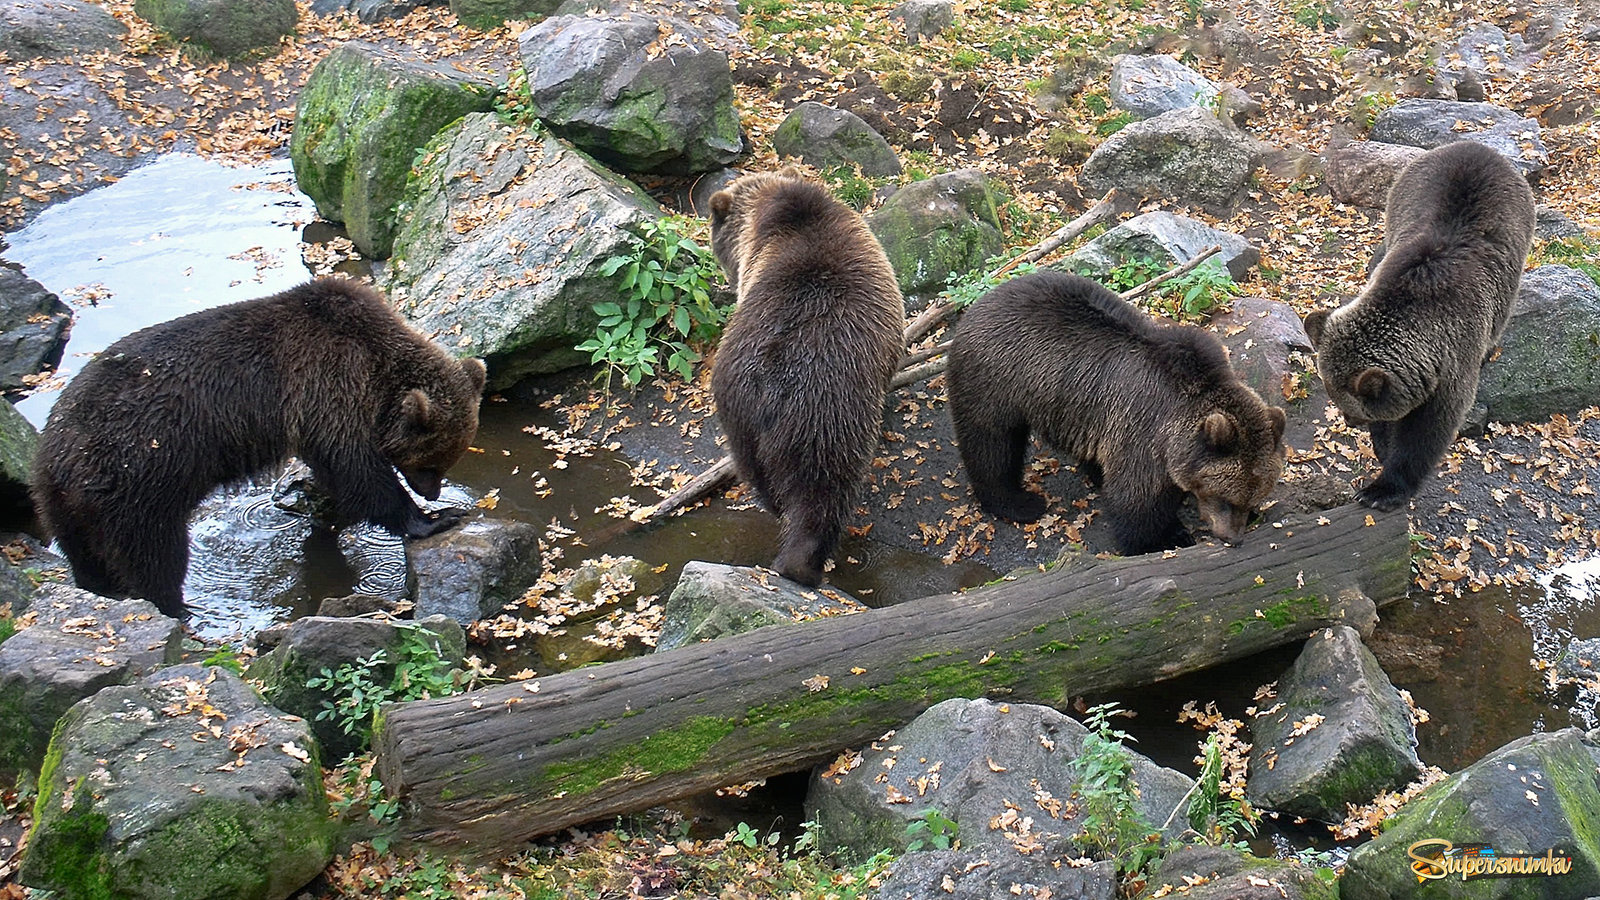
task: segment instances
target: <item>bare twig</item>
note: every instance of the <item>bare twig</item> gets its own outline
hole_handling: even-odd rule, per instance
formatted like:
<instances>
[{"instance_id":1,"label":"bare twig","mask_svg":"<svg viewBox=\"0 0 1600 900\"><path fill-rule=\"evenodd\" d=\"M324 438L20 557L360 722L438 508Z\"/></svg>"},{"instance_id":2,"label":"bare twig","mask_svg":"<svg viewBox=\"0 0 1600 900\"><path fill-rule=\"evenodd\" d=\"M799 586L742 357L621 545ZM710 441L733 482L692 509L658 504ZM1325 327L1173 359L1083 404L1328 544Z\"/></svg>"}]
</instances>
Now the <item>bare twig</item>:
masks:
<instances>
[{"instance_id":1,"label":"bare twig","mask_svg":"<svg viewBox=\"0 0 1600 900\"><path fill-rule=\"evenodd\" d=\"M891 379L889 390L896 390L914 383L931 377L945 371L947 363L942 359L935 359L902 370Z\"/></svg>"},{"instance_id":2,"label":"bare twig","mask_svg":"<svg viewBox=\"0 0 1600 900\"><path fill-rule=\"evenodd\" d=\"M711 467L677 489L660 503L636 510L629 516L634 522L642 523L668 515L680 508L696 502L706 496L712 494L737 477L732 458L725 456Z\"/></svg>"},{"instance_id":3,"label":"bare twig","mask_svg":"<svg viewBox=\"0 0 1600 900\"><path fill-rule=\"evenodd\" d=\"M949 347L949 341L945 341L927 348L909 353L900 361L899 368L905 370L920 362L945 353Z\"/></svg>"},{"instance_id":4,"label":"bare twig","mask_svg":"<svg viewBox=\"0 0 1600 900\"><path fill-rule=\"evenodd\" d=\"M1221 252L1221 247L1217 245L1211 245L1183 264L1167 271L1121 294L1122 299L1130 301L1149 293L1162 284L1172 279L1180 276L1192 270L1208 258Z\"/></svg>"}]
</instances>

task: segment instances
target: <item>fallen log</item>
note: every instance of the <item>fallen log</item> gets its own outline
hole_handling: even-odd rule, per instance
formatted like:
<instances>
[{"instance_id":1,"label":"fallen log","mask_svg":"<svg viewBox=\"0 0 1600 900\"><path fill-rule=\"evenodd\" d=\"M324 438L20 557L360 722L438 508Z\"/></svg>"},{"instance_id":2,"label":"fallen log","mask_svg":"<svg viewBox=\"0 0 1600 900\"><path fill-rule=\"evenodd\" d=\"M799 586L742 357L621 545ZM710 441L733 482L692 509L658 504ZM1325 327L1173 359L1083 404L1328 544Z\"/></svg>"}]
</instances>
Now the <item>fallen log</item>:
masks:
<instances>
[{"instance_id":1,"label":"fallen log","mask_svg":"<svg viewBox=\"0 0 1600 900\"><path fill-rule=\"evenodd\" d=\"M843 617L772 627L675 650L450 697L386 706L374 742L378 774L407 810L402 830L411 837L482 855L505 852L536 836L731 784L803 768L902 725L944 698L984 696L1065 706L1070 697L1119 691L1190 673L1297 640L1333 623L1370 621L1373 608L1404 596L1410 579L1407 517L1347 505L1316 519L1258 527L1237 547L1199 546L1156 556L1084 560L1049 572Z\"/></svg>"}]
</instances>

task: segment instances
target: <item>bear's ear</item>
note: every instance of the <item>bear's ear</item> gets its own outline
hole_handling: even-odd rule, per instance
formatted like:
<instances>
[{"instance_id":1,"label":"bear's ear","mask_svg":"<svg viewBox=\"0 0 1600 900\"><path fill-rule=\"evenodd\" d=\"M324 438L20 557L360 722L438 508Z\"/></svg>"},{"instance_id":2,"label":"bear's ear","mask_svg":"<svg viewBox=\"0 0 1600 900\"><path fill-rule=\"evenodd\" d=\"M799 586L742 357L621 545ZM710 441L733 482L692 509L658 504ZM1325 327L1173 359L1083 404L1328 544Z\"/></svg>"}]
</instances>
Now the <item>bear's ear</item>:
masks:
<instances>
[{"instance_id":1,"label":"bear's ear","mask_svg":"<svg viewBox=\"0 0 1600 900\"><path fill-rule=\"evenodd\" d=\"M714 222L721 220L728 215L733 205L734 197L731 191L725 190L719 190L710 199L710 208Z\"/></svg>"},{"instance_id":2,"label":"bear's ear","mask_svg":"<svg viewBox=\"0 0 1600 900\"><path fill-rule=\"evenodd\" d=\"M1304 319L1304 326L1314 348L1320 347L1323 335L1325 324L1329 314L1329 310L1316 310L1306 315Z\"/></svg>"},{"instance_id":3,"label":"bear's ear","mask_svg":"<svg viewBox=\"0 0 1600 900\"><path fill-rule=\"evenodd\" d=\"M1225 414L1219 411L1214 411L1203 419L1201 425L1201 431L1204 438L1209 447L1215 450L1224 450L1232 446L1236 441L1238 432L1233 420Z\"/></svg>"},{"instance_id":4,"label":"bear's ear","mask_svg":"<svg viewBox=\"0 0 1600 900\"><path fill-rule=\"evenodd\" d=\"M426 393L420 389L412 389L406 393L402 400L402 413L408 425L418 431L427 431L431 414L431 403Z\"/></svg>"},{"instance_id":5,"label":"bear's ear","mask_svg":"<svg viewBox=\"0 0 1600 900\"><path fill-rule=\"evenodd\" d=\"M1274 445L1281 442L1286 428L1286 413L1283 408L1275 406L1268 406L1268 416L1273 434Z\"/></svg>"},{"instance_id":6,"label":"bear's ear","mask_svg":"<svg viewBox=\"0 0 1600 900\"><path fill-rule=\"evenodd\" d=\"M781 177L803 180L805 179L805 175L802 169L794 165L787 165L779 173Z\"/></svg>"},{"instance_id":7,"label":"bear's ear","mask_svg":"<svg viewBox=\"0 0 1600 900\"><path fill-rule=\"evenodd\" d=\"M1392 380L1390 375L1382 369L1375 367L1367 367L1356 373L1352 378L1350 384L1351 393L1367 401L1379 401L1388 391Z\"/></svg>"},{"instance_id":8,"label":"bear's ear","mask_svg":"<svg viewBox=\"0 0 1600 900\"><path fill-rule=\"evenodd\" d=\"M480 397L486 385L486 365L483 360L475 358L467 358L460 361L462 369L472 386L474 395Z\"/></svg>"}]
</instances>

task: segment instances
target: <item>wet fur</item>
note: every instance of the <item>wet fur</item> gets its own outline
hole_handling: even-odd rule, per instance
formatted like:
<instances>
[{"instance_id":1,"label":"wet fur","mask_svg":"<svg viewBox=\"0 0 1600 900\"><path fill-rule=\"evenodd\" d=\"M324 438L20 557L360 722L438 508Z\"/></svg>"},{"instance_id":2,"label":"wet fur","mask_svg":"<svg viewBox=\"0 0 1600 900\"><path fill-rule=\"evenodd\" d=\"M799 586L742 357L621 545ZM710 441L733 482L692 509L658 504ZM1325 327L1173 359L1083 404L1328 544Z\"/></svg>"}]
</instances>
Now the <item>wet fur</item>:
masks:
<instances>
[{"instance_id":1,"label":"wet fur","mask_svg":"<svg viewBox=\"0 0 1600 900\"><path fill-rule=\"evenodd\" d=\"M1101 481L1101 504L1122 553L1130 555L1194 543L1177 517L1186 493L1195 493L1208 522L1217 536L1236 541L1250 514L1275 485L1282 471L1284 413L1267 405L1235 376L1216 337L1196 327L1163 325L1092 280L1060 272L1038 272L1013 279L978 300L960 319L949 354L948 387L950 410L962 459L979 503L989 514L1019 522L1035 521L1046 511L1046 498L1022 487L1030 433L1077 459L1088 475Z\"/></svg>"},{"instance_id":2,"label":"wet fur","mask_svg":"<svg viewBox=\"0 0 1600 900\"><path fill-rule=\"evenodd\" d=\"M770 510L781 517L780 547L772 568L794 581L813 586L819 583L881 437L883 403L887 387L903 353L903 303L893 271L876 239L859 216L821 188L790 171L746 176L712 197L713 250L737 289L738 302L716 353L712 381L718 420L739 474Z\"/></svg>"},{"instance_id":3,"label":"wet fur","mask_svg":"<svg viewBox=\"0 0 1600 900\"><path fill-rule=\"evenodd\" d=\"M1497 344L1510 317L1534 233L1534 198L1523 176L1496 151L1466 140L1431 150L1408 165L1390 191L1385 218L1385 254L1358 298L1337 310L1307 315L1306 328L1318 352L1318 369L1332 399L1352 424L1367 425L1382 472L1356 495L1359 503L1387 511L1404 505L1436 467L1456 435L1474 400L1481 368Z\"/></svg>"},{"instance_id":4,"label":"wet fur","mask_svg":"<svg viewBox=\"0 0 1600 900\"><path fill-rule=\"evenodd\" d=\"M183 613L182 585L188 564L187 517L211 489L238 481L297 455L308 463L346 521L368 520L397 533L418 536L442 530L456 519L424 514L400 485L395 468L425 497L437 498L442 473L462 455L475 432L485 370L478 360L459 361L410 329L377 292L352 280L326 277L267 297L201 311L127 335L99 354L63 391L39 440L32 493L43 522L60 542L80 587L106 596L147 598L171 616Z\"/></svg>"}]
</instances>

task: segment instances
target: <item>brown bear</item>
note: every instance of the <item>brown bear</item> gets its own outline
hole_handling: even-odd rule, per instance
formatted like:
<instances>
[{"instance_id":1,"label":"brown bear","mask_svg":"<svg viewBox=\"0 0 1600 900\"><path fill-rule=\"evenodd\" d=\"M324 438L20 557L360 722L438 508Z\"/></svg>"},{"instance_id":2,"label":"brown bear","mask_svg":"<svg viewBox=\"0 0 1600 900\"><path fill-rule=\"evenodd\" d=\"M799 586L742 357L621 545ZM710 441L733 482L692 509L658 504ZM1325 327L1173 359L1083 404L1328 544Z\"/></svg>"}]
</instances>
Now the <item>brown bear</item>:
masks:
<instances>
[{"instance_id":1,"label":"brown bear","mask_svg":"<svg viewBox=\"0 0 1600 900\"><path fill-rule=\"evenodd\" d=\"M1473 404L1482 365L1491 355L1509 319L1534 234L1535 202L1525 178L1496 150L1465 140L1438 147L1416 158L1402 172L1389 193L1385 217L1384 255L1357 299L1335 310L1310 313L1304 324L1318 355L1318 371L1331 397L1349 423L1368 427L1382 472L1356 494L1360 504L1387 512L1408 502L1442 458Z\"/></svg>"},{"instance_id":2,"label":"brown bear","mask_svg":"<svg viewBox=\"0 0 1600 900\"><path fill-rule=\"evenodd\" d=\"M457 360L410 328L377 291L350 279L319 278L271 296L212 308L134 332L102 351L64 389L40 437L34 468L33 496L43 522L61 544L79 587L105 596L145 598L169 615L181 615L188 554L187 517L208 492L298 455L332 496L339 516L348 522L367 520L400 534L421 537L448 528L462 513L426 514L399 484L395 470L424 498L438 498L442 474L465 452L476 430L485 370L481 360Z\"/></svg>"},{"instance_id":3,"label":"brown bear","mask_svg":"<svg viewBox=\"0 0 1600 900\"><path fill-rule=\"evenodd\" d=\"M995 516L1019 522L1037 521L1047 506L1045 498L1022 487L1030 433L1038 433L1048 444L1075 457L1088 476L1100 482L1102 506L1121 554L1132 555L1194 543L1178 519L1185 492L1196 495L1200 516L1215 536L1231 544L1240 538L1251 514L1276 485L1283 469L1285 412L1267 404L1235 375L1217 338L1196 326L1163 325L1091 279L1056 271L1041 271L1012 279L977 300L957 323L948 356L948 400L960 453L980 506Z\"/></svg>"},{"instance_id":4,"label":"brown bear","mask_svg":"<svg viewBox=\"0 0 1600 900\"><path fill-rule=\"evenodd\" d=\"M880 439L885 392L903 354L904 303L893 271L881 247L860 216L792 169L742 177L711 198L712 247L737 291L737 303L715 356L712 382L718 420L739 474L781 521L780 548L772 567L791 581L817 586Z\"/></svg>"}]
</instances>

